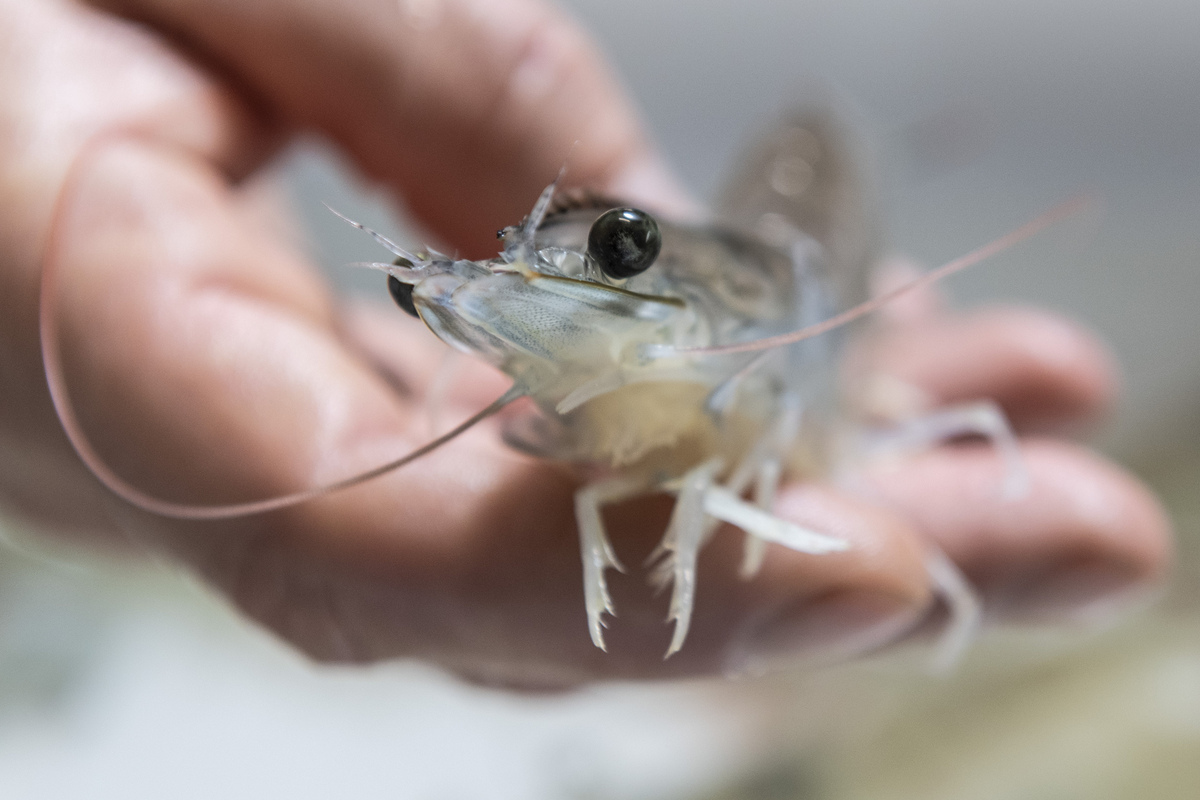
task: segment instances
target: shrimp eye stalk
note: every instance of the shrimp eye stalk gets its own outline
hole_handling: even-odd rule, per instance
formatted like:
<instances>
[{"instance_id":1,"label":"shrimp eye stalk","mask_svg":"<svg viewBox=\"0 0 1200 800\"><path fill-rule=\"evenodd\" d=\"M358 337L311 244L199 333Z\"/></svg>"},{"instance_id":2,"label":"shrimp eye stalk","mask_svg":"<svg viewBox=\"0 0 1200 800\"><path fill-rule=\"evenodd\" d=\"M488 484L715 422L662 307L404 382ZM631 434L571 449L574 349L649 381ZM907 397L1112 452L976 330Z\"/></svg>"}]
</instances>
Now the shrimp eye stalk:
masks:
<instances>
[{"instance_id":1,"label":"shrimp eye stalk","mask_svg":"<svg viewBox=\"0 0 1200 800\"><path fill-rule=\"evenodd\" d=\"M395 303L408 314L414 317L418 317L413 298L414 285L402 282L392 275L388 275L387 282L388 291ZM412 262L402 257L398 257L393 263L395 266L412 267Z\"/></svg>"},{"instance_id":2,"label":"shrimp eye stalk","mask_svg":"<svg viewBox=\"0 0 1200 800\"><path fill-rule=\"evenodd\" d=\"M655 219L646 212L633 208L624 207L609 210L596 219L589 230L587 254L606 276L613 279L626 279L644 272L655 262L661 250L661 231Z\"/></svg>"}]
</instances>

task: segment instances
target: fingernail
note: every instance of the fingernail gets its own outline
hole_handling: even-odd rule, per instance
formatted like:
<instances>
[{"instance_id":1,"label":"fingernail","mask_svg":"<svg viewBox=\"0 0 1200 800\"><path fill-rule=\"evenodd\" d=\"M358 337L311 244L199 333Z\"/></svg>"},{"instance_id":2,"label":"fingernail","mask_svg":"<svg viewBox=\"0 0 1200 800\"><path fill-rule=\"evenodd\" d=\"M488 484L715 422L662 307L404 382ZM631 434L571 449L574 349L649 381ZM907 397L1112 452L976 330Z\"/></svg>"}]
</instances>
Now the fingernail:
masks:
<instances>
[{"instance_id":1,"label":"fingernail","mask_svg":"<svg viewBox=\"0 0 1200 800\"><path fill-rule=\"evenodd\" d=\"M894 640L916 623L924 609L921 604L890 594L861 591L844 591L821 599L788 605L763 622L748 634L731 666L735 672L759 672L796 664L812 665L840 661L868 652Z\"/></svg>"}]
</instances>

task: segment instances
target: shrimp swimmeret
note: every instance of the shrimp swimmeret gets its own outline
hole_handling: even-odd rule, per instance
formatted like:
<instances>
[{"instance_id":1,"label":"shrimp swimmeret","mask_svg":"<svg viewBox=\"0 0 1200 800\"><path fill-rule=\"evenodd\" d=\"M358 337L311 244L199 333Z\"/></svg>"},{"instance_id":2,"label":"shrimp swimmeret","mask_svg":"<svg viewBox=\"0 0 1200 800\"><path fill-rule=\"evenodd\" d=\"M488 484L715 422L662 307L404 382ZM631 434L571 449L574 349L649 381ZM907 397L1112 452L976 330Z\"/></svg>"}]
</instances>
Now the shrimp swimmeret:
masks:
<instances>
[{"instance_id":1,"label":"shrimp swimmeret","mask_svg":"<svg viewBox=\"0 0 1200 800\"><path fill-rule=\"evenodd\" d=\"M675 625L667 657L683 646L691 619L698 552L722 521L746 532L742 575L754 576L769 541L814 556L848 548L846 541L798 526L771 514L776 490L782 478L804 479L839 474L860 424L838 393L835 375L845 324L867 314L899 294L954 273L1036 232L1072 208L1066 204L1024 227L880 298L864 299L875 239L858 177L835 126L826 117L793 115L765 135L717 205L716 225L675 225L636 208L585 193L557 193L557 181L544 191L525 220L502 231L503 251L486 262L455 259L433 252L413 253L368 230L396 259L370 266L386 272L391 297L447 344L497 367L513 379L512 388L473 417L404 457L328 486L262 501L216 506L175 504L147 495L115 474L96 454L78 424L65 388L53 320L54 274L47 269L42 287L42 338L51 393L69 439L88 467L118 496L155 514L188 519L226 518L278 509L363 482L414 461L520 397L529 397L537 412L518 418L505 429L506 441L525 452L577 465L585 481L574 497L589 628L594 645L603 648L604 616L614 611L604 576L609 568L622 569L606 539L601 506L650 493L670 493L677 499L663 538L651 557L650 582L672 590L669 618ZM981 402L906 421L875 440L909 449L967 433L988 436L1006 461L1006 492L1020 492L1023 473L1013 437L997 407ZM973 632L979 610L971 588L948 560L932 551L928 561L932 581L952 610L940 657L952 661Z\"/></svg>"}]
</instances>

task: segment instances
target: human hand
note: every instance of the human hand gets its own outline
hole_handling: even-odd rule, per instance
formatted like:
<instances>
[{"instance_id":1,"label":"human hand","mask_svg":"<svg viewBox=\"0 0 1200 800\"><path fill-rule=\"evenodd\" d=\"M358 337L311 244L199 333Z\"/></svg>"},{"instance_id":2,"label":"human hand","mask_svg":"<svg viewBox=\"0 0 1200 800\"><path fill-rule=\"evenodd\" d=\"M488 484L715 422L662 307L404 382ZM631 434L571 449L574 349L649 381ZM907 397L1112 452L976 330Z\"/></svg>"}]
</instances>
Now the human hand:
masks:
<instances>
[{"instance_id":1,"label":"human hand","mask_svg":"<svg viewBox=\"0 0 1200 800\"><path fill-rule=\"evenodd\" d=\"M507 451L487 424L397 474L286 511L222 523L162 521L121 505L95 483L66 444L45 390L37 334L38 280L44 256L52 247L61 283L59 328L68 385L83 425L104 459L129 481L161 497L200 504L264 497L335 480L419 445L420 392L398 396L350 342L367 339L413 388L425 385L432 357L427 334L400 317L343 316L304 259L247 215L244 184L294 129L311 128L328 134L369 175L392 186L430 229L470 256L494 250L491 232L517 219L571 151L572 180L660 207L679 200L630 109L583 34L553 10L527 0L406 3L263 0L253 4L150 0L104 3L105 11L62 0L0 1L0 170L6 190L0 201L0 491L18 512L95 537L117 531L186 560L246 612L319 659L361 661L402 656L421 657L478 679L516 685L562 686L605 677L639 678L717 673L749 652L849 656L903 636L932 605L921 556L930 535L983 587L986 602L1023 614L1049 612L1080 566L1096 577L1073 605L1145 586L1163 571L1168 529L1153 498L1129 477L1077 447L1046 441L1026 445L1034 491L1015 507L999 500L989 456L969 449L941 449L878 481L885 508L821 486L792 486L781 496L780 513L853 542L848 553L813 558L773 549L760 577L743 584L733 569L736 537L718 536L702 557L697 607L687 647L664 665L665 610L635 578L612 580L621 617L609 632L609 654L594 649L586 632L569 475ZM1056 331L1058 359L1049 364L1029 348L1029 318L1002 316L929 322L956 327L951 354L935 328L914 328L888 363L942 400L995 396L1022 430L1056 416L1085 417L1104 405L1111 390L1102 351L1063 322L1035 318ZM649 550L665 526L663 502L650 499L616 509L609 519L617 550L631 564ZM504 387L480 371L451 398L445 417L474 412Z\"/></svg>"}]
</instances>

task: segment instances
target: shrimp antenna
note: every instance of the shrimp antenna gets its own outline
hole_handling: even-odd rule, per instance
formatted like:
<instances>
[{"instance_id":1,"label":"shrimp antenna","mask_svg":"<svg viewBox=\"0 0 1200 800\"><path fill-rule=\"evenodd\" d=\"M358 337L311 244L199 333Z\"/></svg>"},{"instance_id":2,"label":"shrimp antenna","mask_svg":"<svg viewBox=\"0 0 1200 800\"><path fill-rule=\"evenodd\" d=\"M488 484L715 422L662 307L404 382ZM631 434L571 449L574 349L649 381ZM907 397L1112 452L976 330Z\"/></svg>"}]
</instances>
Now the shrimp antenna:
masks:
<instances>
[{"instance_id":1,"label":"shrimp antenna","mask_svg":"<svg viewBox=\"0 0 1200 800\"><path fill-rule=\"evenodd\" d=\"M44 365L52 402L69 442L84 464L105 487L127 502L146 511L165 517L190 520L218 520L264 513L300 504L326 494L353 487L400 468L437 449L524 395L526 391L517 383L486 407L444 434L400 457L360 473L332 483L297 492L261 500L219 505L194 505L166 501L143 492L117 475L96 452L80 426L67 391L58 350L57 334L52 323L53 304L47 293L55 288L47 266L43 278L40 328Z\"/></svg>"},{"instance_id":2,"label":"shrimp antenna","mask_svg":"<svg viewBox=\"0 0 1200 800\"><path fill-rule=\"evenodd\" d=\"M1080 195L1067 200L1013 231L935 269L878 297L868 300L823 321L791 332L745 342L708 346L680 347L658 344L644 346L642 352L645 357L658 358L679 355L704 355L727 354L760 351L795 343L819 336L870 314L906 294L934 284L954 274L979 263L1031 237L1053 224L1077 213L1091 201L1087 195Z\"/></svg>"},{"instance_id":3,"label":"shrimp antenna","mask_svg":"<svg viewBox=\"0 0 1200 800\"><path fill-rule=\"evenodd\" d=\"M58 283L57 257L58 229L64 206L79 172L79 165L103 145L123 138L138 139L137 133L132 131L116 131L96 137L86 144L60 191L47 238L42 270L39 300L39 331L44 369L51 401L68 441L86 467L105 487L133 506L164 517L192 520L216 520L263 513L296 505L329 493L356 486L411 463L445 444L527 393L521 385L515 384L493 402L446 433L402 456L363 472L323 486L262 500L218 505L191 505L163 500L145 493L124 480L109 467L95 450L80 425L68 392L61 357L55 312ZM382 237L374 234L387 247L390 243Z\"/></svg>"},{"instance_id":4,"label":"shrimp antenna","mask_svg":"<svg viewBox=\"0 0 1200 800\"><path fill-rule=\"evenodd\" d=\"M421 259L416 255L404 249L385 236L370 228L342 214L327 204L322 204L333 214L354 227L364 232L394 255L406 259L414 264L420 263Z\"/></svg>"},{"instance_id":5,"label":"shrimp antenna","mask_svg":"<svg viewBox=\"0 0 1200 800\"><path fill-rule=\"evenodd\" d=\"M522 242L525 246L532 247L536 233L544 218L555 193L567 171L567 163L564 162L553 182L543 190L531 211L521 225L520 230Z\"/></svg>"}]
</instances>

